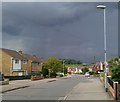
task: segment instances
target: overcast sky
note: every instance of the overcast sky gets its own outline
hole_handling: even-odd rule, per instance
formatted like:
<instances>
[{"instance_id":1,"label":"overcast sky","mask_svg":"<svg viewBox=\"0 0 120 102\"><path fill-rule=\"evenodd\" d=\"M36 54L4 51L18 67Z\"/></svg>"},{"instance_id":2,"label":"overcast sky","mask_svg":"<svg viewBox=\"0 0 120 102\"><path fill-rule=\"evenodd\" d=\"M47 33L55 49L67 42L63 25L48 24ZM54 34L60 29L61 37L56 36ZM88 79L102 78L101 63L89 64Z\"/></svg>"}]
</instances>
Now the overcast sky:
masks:
<instances>
[{"instance_id":1,"label":"overcast sky","mask_svg":"<svg viewBox=\"0 0 120 102\"><path fill-rule=\"evenodd\" d=\"M86 3L78 2L60 2L62 3L48 2L45 3L41 2L20 2L17 3L13 2L9 3L7 2L2 4L2 27L3 47L6 48L15 50L19 51L20 50L24 51L25 53L34 54L35 54L41 57L46 58L53 56L55 56L59 58L69 58L78 59L82 61L83 62L93 62L94 60L94 55L96 60L97 61L104 60L104 46L103 37L104 39L103 32L103 10L96 9L97 4L104 4L108 7L106 8L107 30L107 58L113 57L117 56L118 48L118 7L117 9L118 4L114 2L115 3L101 3L95 2L97 3L88 2L90 3L84 2Z\"/></svg>"}]
</instances>

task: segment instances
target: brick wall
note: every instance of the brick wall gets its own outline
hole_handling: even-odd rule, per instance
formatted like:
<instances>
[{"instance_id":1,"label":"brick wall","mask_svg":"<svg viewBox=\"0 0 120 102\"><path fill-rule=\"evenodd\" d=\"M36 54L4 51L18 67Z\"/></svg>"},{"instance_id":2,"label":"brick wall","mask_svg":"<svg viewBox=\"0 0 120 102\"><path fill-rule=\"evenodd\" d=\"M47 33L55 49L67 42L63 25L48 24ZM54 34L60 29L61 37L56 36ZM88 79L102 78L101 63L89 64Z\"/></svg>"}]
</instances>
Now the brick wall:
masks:
<instances>
[{"instance_id":1,"label":"brick wall","mask_svg":"<svg viewBox=\"0 0 120 102\"><path fill-rule=\"evenodd\" d=\"M2 73L6 76L10 76L11 72L11 70L10 70L12 66L11 63L11 56L10 56L4 52L0 50L0 51L2 54L1 58L2 56L1 60L2 58L1 63L3 65L0 66L0 70L2 70Z\"/></svg>"}]
</instances>

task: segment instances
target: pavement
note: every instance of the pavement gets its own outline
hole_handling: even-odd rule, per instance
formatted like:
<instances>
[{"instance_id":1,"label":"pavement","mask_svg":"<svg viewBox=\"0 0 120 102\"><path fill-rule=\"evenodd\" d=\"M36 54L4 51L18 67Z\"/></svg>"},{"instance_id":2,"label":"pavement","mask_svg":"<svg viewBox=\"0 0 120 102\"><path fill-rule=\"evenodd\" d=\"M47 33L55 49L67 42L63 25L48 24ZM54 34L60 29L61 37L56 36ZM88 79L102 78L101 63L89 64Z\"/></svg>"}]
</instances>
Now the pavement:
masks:
<instances>
[{"instance_id":1,"label":"pavement","mask_svg":"<svg viewBox=\"0 0 120 102\"><path fill-rule=\"evenodd\" d=\"M113 100L113 97L106 92L104 87L103 84L104 83L101 83L99 78L91 77L93 78L87 78L87 81L82 83L80 83L76 86L68 93L64 99L65 100Z\"/></svg>"},{"instance_id":2,"label":"pavement","mask_svg":"<svg viewBox=\"0 0 120 102\"><path fill-rule=\"evenodd\" d=\"M9 84L7 85L0 85L0 93L4 93L10 91L19 89L28 87L39 84L43 84L49 82L51 82L62 79L70 78L70 76L66 76L68 77L56 78L48 78L40 80L32 81L30 79L28 80L19 80L9 81Z\"/></svg>"},{"instance_id":3,"label":"pavement","mask_svg":"<svg viewBox=\"0 0 120 102\"><path fill-rule=\"evenodd\" d=\"M106 92L105 93L105 89L103 83L102 84L99 78L91 77L90 78L86 78L85 82L82 82L81 84L81 82L72 89L64 98L64 100L113 100L113 97ZM19 80L11 81L10 80L9 85L4 85L0 86L2 90L0 90L1 93L3 93L14 90L22 88L28 87L39 84L43 84L49 82L51 82L62 79L70 78L72 76L67 76L69 77L55 78L51 78L40 80L33 81L29 80Z\"/></svg>"}]
</instances>

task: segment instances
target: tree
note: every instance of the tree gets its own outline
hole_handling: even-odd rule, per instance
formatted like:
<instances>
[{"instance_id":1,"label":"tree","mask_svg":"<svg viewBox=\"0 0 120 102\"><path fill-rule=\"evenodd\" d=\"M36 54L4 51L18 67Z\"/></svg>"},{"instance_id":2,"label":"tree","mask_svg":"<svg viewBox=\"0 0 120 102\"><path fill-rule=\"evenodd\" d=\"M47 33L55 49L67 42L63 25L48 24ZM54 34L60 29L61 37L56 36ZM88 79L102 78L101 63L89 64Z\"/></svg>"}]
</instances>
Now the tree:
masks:
<instances>
[{"instance_id":1,"label":"tree","mask_svg":"<svg viewBox=\"0 0 120 102\"><path fill-rule=\"evenodd\" d=\"M69 73L67 72L67 68L68 67L64 66L64 74L65 74Z\"/></svg>"},{"instance_id":2,"label":"tree","mask_svg":"<svg viewBox=\"0 0 120 102\"><path fill-rule=\"evenodd\" d=\"M53 76L54 75L56 78L56 73L60 71L63 67L62 62L58 59L54 57L50 57L52 58L47 59L46 64L45 62L47 69L49 69Z\"/></svg>"},{"instance_id":3,"label":"tree","mask_svg":"<svg viewBox=\"0 0 120 102\"><path fill-rule=\"evenodd\" d=\"M109 66L110 66L109 71L109 75L113 76L112 77L112 80L117 81L120 83L120 68L119 61L119 57L115 58L113 58L108 60Z\"/></svg>"},{"instance_id":4,"label":"tree","mask_svg":"<svg viewBox=\"0 0 120 102\"><path fill-rule=\"evenodd\" d=\"M48 71L46 64L43 64L42 67L42 73L44 77L47 77L45 76L49 74L49 69Z\"/></svg>"},{"instance_id":5,"label":"tree","mask_svg":"<svg viewBox=\"0 0 120 102\"><path fill-rule=\"evenodd\" d=\"M65 60L65 64L81 64L83 63L79 60L71 59L59 59L61 60Z\"/></svg>"},{"instance_id":6,"label":"tree","mask_svg":"<svg viewBox=\"0 0 120 102\"><path fill-rule=\"evenodd\" d=\"M86 68L82 68L82 72L85 73L89 71L89 69L85 67Z\"/></svg>"},{"instance_id":7,"label":"tree","mask_svg":"<svg viewBox=\"0 0 120 102\"><path fill-rule=\"evenodd\" d=\"M118 81L120 84L120 65L117 65L113 67L112 72L112 78L114 81Z\"/></svg>"}]
</instances>

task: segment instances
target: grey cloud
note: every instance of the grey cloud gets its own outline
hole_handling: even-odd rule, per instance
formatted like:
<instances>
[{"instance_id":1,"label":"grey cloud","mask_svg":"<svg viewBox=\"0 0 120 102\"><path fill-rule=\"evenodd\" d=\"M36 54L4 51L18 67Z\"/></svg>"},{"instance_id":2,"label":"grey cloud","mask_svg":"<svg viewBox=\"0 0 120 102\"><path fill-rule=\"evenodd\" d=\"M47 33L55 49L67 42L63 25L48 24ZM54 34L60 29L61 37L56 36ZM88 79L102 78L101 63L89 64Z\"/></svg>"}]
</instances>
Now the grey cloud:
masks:
<instances>
[{"instance_id":1,"label":"grey cloud","mask_svg":"<svg viewBox=\"0 0 120 102\"><path fill-rule=\"evenodd\" d=\"M10 34L15 36L20 34L22 29L19 27L12 25L5 25L7 26L3 26L2 29L4 35L4 32L8 34Z\"/></svg>"},{"instance_id":2,"label":"grey cloud","mask_svg":"<svg viewBox=\"0 0 120 102\"><path fill-rule=\"evenodd\" d=\"M46 58L50 56L54 56L66 58L76 58L84 61L91 62L90 58L91 59L95 56L96 56L98 60L103 60L103 56L104 52L103 47L103 12L96 9L96 6L100 3L44 3L34 3L30 2L32 3L3 3L3 46L7 48L13 49L22 50L28 53L36 54ZM108 53L109 51L108 57L114 56L117 52L117 40L116 42L117 36L117 4L115 3L104 3L108 6L107 13L107 18L108 26L107 24L108 42ZM114 33L115 35L112 34Z\"/></svg>"},{"instance_id":3,"label":"grey cloud","mask_svg":"<svg viewBox=\"0 0 120 102\"><path fill-rule=\"evenodd\" d=\"M89 11L90 13L89 7L88 5L87 9L83 6L87 4L82 3L84 4L81 5L80 3L11 3L7 5L7 3L3 3L3 11L4 9L3 15L5 16L9 16L13 22L16 22L18 24L23 24L23 23L27 25L27 26L34 24L43 25L41 26L45 25L43 26L49 26L62 25L67 23L71 23L80 19L84 14L84 12L88 13L87 11ZM79 9L81 8L78 6L82 6L83 8L83 9ZM3 16L3 20L4 22L4 18ZM19 18L19 19L16 18L20 17ZM84 11L82 10L84 9ZM15 8L17 9L14 9Z\"/></svg>"},{"instance_id":4,"label":"grey cloud","mask_svg":"<svg viewBox=\"0 0 120 102\"><path fill-rule=\"evenodd\" d=\"M95 11L95 8L98 3L65 3L7 3L3 3L3 22L7 19L13 21L11 22L15 22L13 24L19 27L20 24L23 28L27 26L45 26L50 27L54 26L59 25L63 26L65 24L71 24L80 20L80 18L84 17L86 14L86 16L91 13ZM114 7L116 5L112 6L114 5L110 6L110 7ZM92 9L89 9L90 8ZM4 23L3 24L4 26Z\"/></svg>"}]
</instances>

